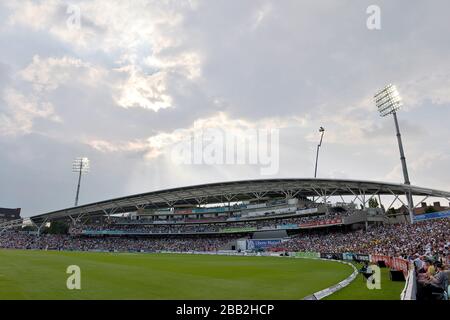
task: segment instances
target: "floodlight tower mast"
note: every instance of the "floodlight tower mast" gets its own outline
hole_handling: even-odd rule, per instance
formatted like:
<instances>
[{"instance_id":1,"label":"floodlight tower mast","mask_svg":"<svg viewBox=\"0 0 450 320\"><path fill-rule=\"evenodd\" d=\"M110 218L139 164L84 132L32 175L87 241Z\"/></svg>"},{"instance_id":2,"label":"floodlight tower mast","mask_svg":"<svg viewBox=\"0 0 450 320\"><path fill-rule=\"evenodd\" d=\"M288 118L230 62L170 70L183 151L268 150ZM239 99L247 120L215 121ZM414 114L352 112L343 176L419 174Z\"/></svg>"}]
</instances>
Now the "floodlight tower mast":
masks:
<instances>
[{"instance_id":1,"label":"floodlight tower mast","mask_svg":"<svg viewBox=\"0 0 450 320\"><path fill-rule=\"evenodd\" d=\"M394 85L390 84L374 95L375 102L381 117L385 117L392 114L394 119L396 129L396 133L399 149L404 179L404 184L410 185L410 183L403 146L396 112L399 110L402 105L402 100L397 89ZM412 197L410 191L407 195L411 224L414 220L412 208L413 208L413 202Z\"/></svg>"},{"instance_id":2,"label":"floodlight tower mast","mask_svg":"<svg viewBox=\"0 0 450 320\"><path fill-rule=\"evenodd\" d=\"M315 165L314 178L318 177L317 176L317 168L318 162L319 150L321 146L325 130L322 126L321 128L320 126L319 131L321 134L320 141L318 145L317 144L316 158Z\"/></svg>"},{"instance_id":3,"label":"floodlight tower mast","mask_svg":"<svg viewBox=\"0 0 450 320\"><path fill-rule=\"evenodd\" d=\"M406 163L406 158L404 152L401 136L398 122L396 112L392 113L394 119L396 130L396 134L398 142L399 149L401 162L402 163L402 167L404 178L404 183L410 186L410 182Z\"/></svg>"},{"instance_id":4,"label":"floodlight tower mast","mask_svg":"<svg viewBox=\"0 0 450 320\"><path fill-rule=\"evenodd\" d=\"M73 162L72 171L76 173L78 173L78 181L75 200L75 208L78 204L79 196L81 182L81 178L83 174L87 174L89 171L89 159L85 157L77 157Z\"/></svg>"}]
</instances>

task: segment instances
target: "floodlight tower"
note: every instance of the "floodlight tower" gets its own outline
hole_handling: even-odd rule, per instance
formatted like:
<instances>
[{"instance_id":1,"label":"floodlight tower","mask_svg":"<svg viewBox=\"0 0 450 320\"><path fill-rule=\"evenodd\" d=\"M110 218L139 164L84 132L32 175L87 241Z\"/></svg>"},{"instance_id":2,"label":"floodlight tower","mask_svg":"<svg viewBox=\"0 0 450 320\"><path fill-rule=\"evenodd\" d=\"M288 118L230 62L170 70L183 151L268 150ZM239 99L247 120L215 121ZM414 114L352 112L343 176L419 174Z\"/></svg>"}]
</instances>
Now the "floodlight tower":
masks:
<instances>
[{"instance_id":1,"label":"floodlight tower","mask_svg":"<svg viewBox=\"0 0 450 320\"><path fill-rule=\"evenodd\" d=\"M379 112L381 117L385 117L392 114L394 119L396 130L396 134L398 142L403 173L404 179L404 184L410 185L410 183L402 141L398 122L396 113L402 105L402 100L397 89L394 85L390 84L374 95L374 100ZM407 195L409 208L408 207L409 211L411 223L413 223L414 219L412 210L413 206L412 196L409 192Z\"/></svg>"},{"instance_id":2,"label":"floodlight tower","mask_svg":"<svg viewBox=\"0 0 450 320\"><path fill-rule=\"evenodd\" d=\"M79 174L76 194L75 203L75 208L78 204L79 194L81 182L81 177L83 174L87 174L89 171L89 159L85 157L77 157L73 162L72 171Z\"/></svg>"},{"instance_id":3,"label":"floodlight tower","mask_svg":"<svg viewBox=\"0 0 450 320\"><path fill-rule=\"evenodd\" d=\"M316 160L315 165L314 178L316 178L317 174L317 168L319 152L319 148L321 147L322 142L325 130L322 126L321 128L320 126L319 131L321 134L320 141L318 145L317 144Z\"/></svg>"}]
</instances>

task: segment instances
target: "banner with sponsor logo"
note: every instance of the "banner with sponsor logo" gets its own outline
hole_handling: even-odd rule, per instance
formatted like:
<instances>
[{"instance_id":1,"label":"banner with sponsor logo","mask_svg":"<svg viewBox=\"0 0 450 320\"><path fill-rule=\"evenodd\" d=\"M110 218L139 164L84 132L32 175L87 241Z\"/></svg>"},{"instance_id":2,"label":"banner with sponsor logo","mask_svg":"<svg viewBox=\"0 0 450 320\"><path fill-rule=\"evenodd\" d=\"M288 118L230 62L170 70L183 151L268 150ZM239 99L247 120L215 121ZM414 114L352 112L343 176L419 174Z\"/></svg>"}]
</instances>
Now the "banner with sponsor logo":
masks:
<instances>
[{"instance_id":1,"label":"banner with sponsor logo","mask_svg":"<svg viewBox=\"0 0 450 320\"><path fill-rule=\"evenodd\" d=\"M177 214L191 214L192 212L192 210L190 209L185 209L181 210L175 210L174 213Z\"/></svg>"},{"instance_id":2,"label":"banner with sponsor logo","mask_svg":"<svg viewBox=\"0 0 450 320\"><path fill-rule=\"evenodd\" d=\"M392 263L391 268L396 269L394 270L402 271L405 277L406 278L408 274L409 264L410 263L406 260L401 258L392 258Z\"/></svg>"},{"instance_id":3,"label":"banner with sponsor logo","mask_svg":"<svg viewBox=\"0 0 450 320\"><path fill-rule=\"evenodd\" d=\"M343 256L343 260L346 260L353 261L354 254L352 253L344 253L342 254Z\"/></svg>"},{"instance_id":4,"label":"banner with sponsor logo","mask_svg":"<svg viewBox=\"0 0 450 320\"><path fill-rule=\"evenodd\" d=\"M370 255L371 262L376 263L379 261L384 261L387 267L398 271L402 271L406 279L408 272L409 266L409 262L403 258L391 257L383 255Z\"/></svg>"},{"instance_id":5,"label":"banner with sponsor logo","mask_svg":"<svg viewBox=\"0 0 450 320\"><path fill-rule=\"evenodd\" d=\"M295 257L312 258L318 258L320 257L320 253L314 252L295 252L294 255Z\"/></svg>"},{"instance_id":6,"label":"banner with sponsor logo","mask_svg":"<svg viewBox=\"0 0 450 320\"><path fill-rule=\"evenodd\" d=\"M332 219L319 221L315 221L306 223L303 223L299 224L299 227L302 228L311 228L316 227L327 226L343 224L343 220L340 218L336 218L338 219Z\"/></svg>"},{"instance_id":7,"label":"banner with sponsor logo","mask_svg":"<svg viewBox=\"0 0 450 320\"><path fill-rule=\"evenodd\" d=\"M196 208L192 209L192 213L213 213L228 212L229 210L229 208L227 207L213 207L211 208Z\"/></svg>"},{"instance_id":8,"label":"banner with sponsor logo","mask_svg":"<svg viewBox=\"0 0 450 320\"><path fill-rule=\"evenodd\" d=\"M279 229L298 229L298 225L296 224L280 224L282 225L277 225L276 228Z\"/></svg>"},{"instance_id":9,"label":"banner with sponsor logo","mask_svg":"<svg viewBox=\"0 0 450 320\"><path fill-rule=\"evenodd\" d=\"M370 262L370 255L364 254L354 254L354 260L359 261L365 261Z\"/></svg>"},{"instance_id":10,"label":"banner with sponsor logo","mask_svg":"<svg viewBox=\"0 0 450 320\"><path fill-rule=\"evenodd\" d=\"M281 239L268 239L266 240L247 240L247 250L254 250L263 249L274 246L280 243L281 243Z\"/></svg>"},{"instance_id":11,"label":"banner with sponsor logo","mask_svg":"<svg viewBox=\"0 0 450 320\"><path fill-rule=\"evenodd\" d=\"M354 261L365 261L369 262L370 260L370 255L364 254L360 254L350 253L346 252L348 253L343 253L343 260Z\"/></svg>"},{"instance_id":12,"label":"banner with sponsor logo","mask_svg":"<svg viewBox=\"0 0 450 320\"><path fill-rule=\"evenodd\" d=\"M219 231L226 233L243 232L250 232L257 231L257 228L255 227L244 227L240 228L224 228Z\"/></svg>"},{"instance_id":13,"label":"banner with sponsor logo","mask_svg":"<svg viewBox=\"0 0 450 320\"><path fill-rule=\"evenodd\" d=\"M414 218L414 222L423 221L434 219L449 218L450 216L450 210L446 211L436 212L418 215L417 214Z\"/></svg>"},{"instance_id":14,"label":"banner with sponsor logo","mask_svg":"<svg viewBox=\"0 0 450 320\"><path fill-rule=\"evenodd\" d=\"M339 260L343 260L343 254L341 253L320 253L320 258L328 259Z\"/></svg>"},{"instance_id":15,"label":"banner with sponsor logo","mask_svg":"<svg viewBox=\"0 0 450 320\"><path fill-rule=\"evenodd\" d=\"M376 264L379 261L384 261L384 262L388 268L389 267L391 266L391 257L383 255L375 254L377 255L371 255L371 262Z\"/></svg>"}]
</instances>

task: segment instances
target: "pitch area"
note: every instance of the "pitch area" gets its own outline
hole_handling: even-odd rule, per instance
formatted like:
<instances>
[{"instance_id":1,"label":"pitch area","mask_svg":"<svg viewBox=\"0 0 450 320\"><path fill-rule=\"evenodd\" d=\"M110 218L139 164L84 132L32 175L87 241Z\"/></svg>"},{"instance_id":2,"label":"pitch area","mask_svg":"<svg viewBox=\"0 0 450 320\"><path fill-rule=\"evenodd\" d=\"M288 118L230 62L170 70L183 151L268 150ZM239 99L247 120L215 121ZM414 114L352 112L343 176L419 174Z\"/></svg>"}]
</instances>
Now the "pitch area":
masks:
<instances>
[{"instance_id":1,"label":"pitch area","mask_svg":"<svg viewBox=\"0 0 450 320\"><path fill-rule=\"evenodd\" d=\"M0 250L0 299L298 299L335 284L349 276L353 271L351 267L336 262L315 260L271 257L218 256L210 255L101 253L40 251ZM81 271L81 290L68 290L66 284L68 277L66 270L69 265L79 266Z\"/></svg>"}]
</instances>

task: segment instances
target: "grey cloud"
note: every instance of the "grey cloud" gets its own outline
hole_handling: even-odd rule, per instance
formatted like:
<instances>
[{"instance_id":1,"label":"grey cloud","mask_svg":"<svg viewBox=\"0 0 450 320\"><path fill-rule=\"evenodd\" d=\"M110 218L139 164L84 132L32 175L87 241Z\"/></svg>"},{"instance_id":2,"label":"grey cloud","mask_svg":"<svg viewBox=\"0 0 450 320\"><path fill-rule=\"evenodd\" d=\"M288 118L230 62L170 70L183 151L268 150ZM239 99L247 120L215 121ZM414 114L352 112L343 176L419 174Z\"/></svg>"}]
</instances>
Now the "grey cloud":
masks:
<instances>
[{"instance_id":1,"label":"grey cloud","mask_svg":"<svg viewBox=\"0 0 450 320\"><path fill-rule=\"evenodd\" d=\"M31 63L35 54L42 58L70 56L108 71L107 75L93 86L86 83L82 72L53 91L38 96L40 100L51 103L62 122L34 119L32 134L15 137L0 137L1 160L5 165L0 169L1 177L9 182L1 187L2 206L23 206L27 215L72 205L75 180L69 169L73 157L83 155L91 157L93 169L82 190L82 202L99 200L132 192L142 192L165 187L216 181L260 177L258 168L247 166L231 166L217 167L203 166L171 167L163 155L154 159L147 159L143 150L102 152L88 146L84 141L97 139L114 143L142 141L158 133L191 127L195 120L209 118L224 111L231 120L244 119L252 123L264 118L301 116L307 119L305 126L281 129L280 136L280 177L311 177L314 165L315 143L309 137L322 124L327 130L319 164L319 177L329 176L380 180L392 178L391 172L399 163L392 119L380 119L370 98L374 92L389 82L397 83L403 95L416 99L414 106L406 105L399 115L408 160L412 162L427 153L441 155L431 167L411 166L411 180L416 184L450 189L446 172L450 130L443 120L450 117L450 105L445 101L439 105L433 103L433 95L440 94L424 88L435 83L427 80L428 75L440 74L436 84L450 74L448 34L450 26L447 17L450 7L447 1L436 1L431 4L406 1L378 1L382 15L382 31L369 31L366 27L366 8L374 1L282 1L244 1L201 1L196 9L175 5L168 6L165 10L180 13L182 23L160 23L157 35L176 42L158 53L158 58L173 59L188 51L199 55L200 77L189 78L180 66L167 70L166 89L172 100L172 107L155 111L138 107L123 109L114 100L118 92L114 85L124 80L129 75L116 71L122 65L118 61L130 50L127 46L104 49L102 39L111 32L89 15L83 16L82 25L91 32L92 48L80 48L45 30L33 31L23 25L3 28L0 34L0 89L11 87L28 95L33 86L17 74ZM144 59L153 55L151 37L136 49L136 65L144 74L162 71L146 65ZM60 7L55 16L48 19L55 24L65 23L66 7ZM361 135L357 142L350 140L354 131ZM332 134L348 140L331 141ZM0 18L10 15L0 7ZM145 11L156 7L152 3ZM0 104L0 114L6 109Z\"/></svg>"}]
</instances>

